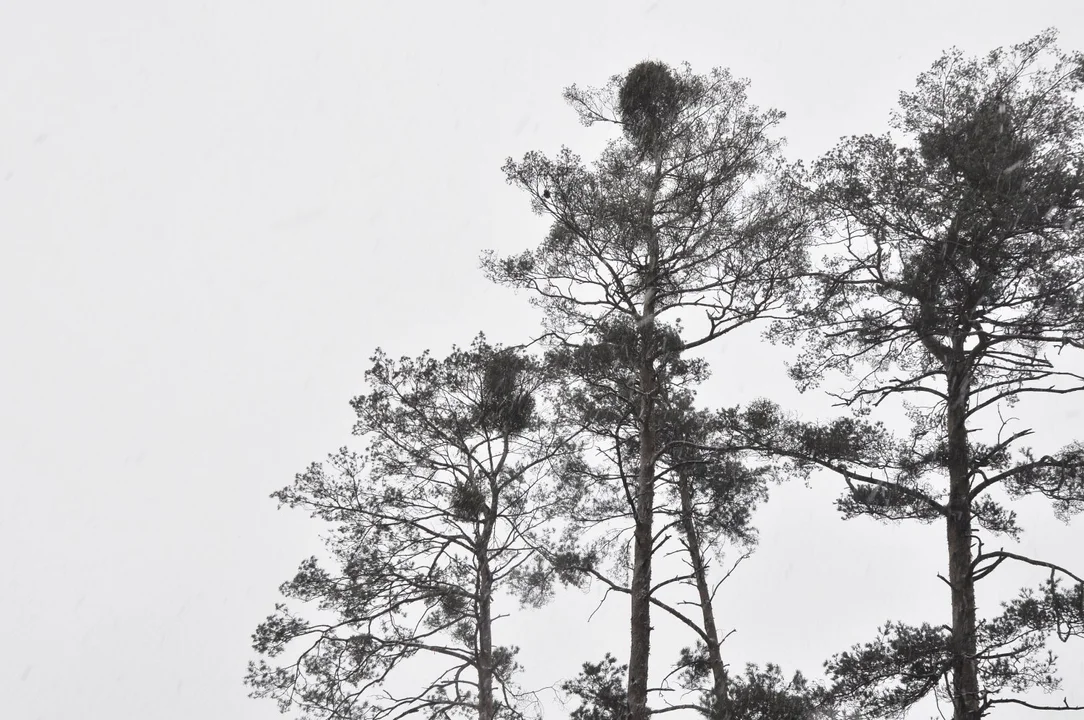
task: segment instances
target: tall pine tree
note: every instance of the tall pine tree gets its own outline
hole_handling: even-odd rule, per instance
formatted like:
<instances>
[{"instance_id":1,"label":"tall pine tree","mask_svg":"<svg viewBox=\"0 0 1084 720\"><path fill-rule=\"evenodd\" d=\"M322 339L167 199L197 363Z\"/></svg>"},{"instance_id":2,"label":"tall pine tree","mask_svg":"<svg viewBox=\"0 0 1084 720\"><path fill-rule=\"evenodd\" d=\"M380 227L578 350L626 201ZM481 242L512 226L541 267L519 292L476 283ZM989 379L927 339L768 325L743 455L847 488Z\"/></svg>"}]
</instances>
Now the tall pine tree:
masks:
<instances>
[{"instance_id":1,"label":"tall pine tree","mask_svg":"<svg viewBox=\"0 0 1084 720\"><path fill-rule=\"evenodd\" d=\"M655 528L657 464L665 449L659 440L660 415L668 394L667 365L675 353L692 350L786 306L805 261L803 225L792 204L771 180L778 167L779 142L771 134L783 114L754 108L746 99L746 85L720 69L702 77L655 62L643 62L600 89L569 88L564 95L584 123L613 122L624 130L589 167L566 148L553 159L533 152L504 166L509 182L528 193L535 211L551 220L551 232L535 250L507 258L487 255L483 265L495 281L528 291L545 312L555 345L607 345L613 332L632 331L628 394L637 409L632 418L636 441L628 499L634 521L630 589L630 654L627 695L631 720L647 720L652 594L652 559L658 539Z\"/></svg>"},{"instance_id":2,"label":"tall pine tree","mask_svg":"<svg viewBox=\"0 0 1084 720\"><path fill-rule=\"evenodd\" d=\"M835 371L850 378L836 398L864 414L888 398L906 399L913 424L909 437L898 439L860 417L809 425L790 421L767 402L730 415L748 445L765 447L842 475L850 488L839 504L846 514L941 524L946 533L949 624L913 627L891 622L876 641L837 656L829 664L837 695L866 717L897 715L933 692L951 703L955 720L978 720L999 704L1039 706L1016 695L1031 688L1052 691L1058 687L1053 655L1044 651L1047 637L1084 636L1084 583L1079 575L1057 563L989 547L992 536L1015 538L1021 531L1007 502L1024 495L1046 495L1062 518L1084 509L1084 448L1077 444L1040 456L1019 444L1032 430L1012 426L1004 409L1030 394L1060 399L1084 389L1084 376L1072 367L1084 340L1084 113L1079 100L1084 81L1084 55L1059 52L1052 32L974 60L957 51L946 53L902 98L892 135L846 138L800 179L823 224L823 251L801 323L776 328L784 340L804 340L804 352L791 371L804 389ZM976 584L1007 561L1031 564L1050 574L1047 583L1006 604L999 618L983 619L977 615Z\"/></svg>"}]
</instances>

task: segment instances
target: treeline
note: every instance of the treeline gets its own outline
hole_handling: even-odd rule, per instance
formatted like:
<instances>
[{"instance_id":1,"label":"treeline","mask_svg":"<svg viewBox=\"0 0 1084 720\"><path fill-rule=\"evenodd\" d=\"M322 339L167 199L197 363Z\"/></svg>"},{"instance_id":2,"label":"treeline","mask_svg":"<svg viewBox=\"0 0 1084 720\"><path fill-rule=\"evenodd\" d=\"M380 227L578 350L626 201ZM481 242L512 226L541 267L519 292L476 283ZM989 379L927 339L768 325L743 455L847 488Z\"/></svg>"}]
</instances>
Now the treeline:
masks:
<instances>
[{"instance_id":1,"label":"treeline","mask_svg":"<svg viewBox=\"0 0 1084 720\"><path fill-rule=\"evenodd\" d=\"M746 83L719 69L705 75L643 61L602 88L569 87L564 95L583 123L620 129L590 164L566 149L552 158L533 151L503 169L551 228L536 248L509 257L486 253L482 269L496 283L526 291L546 319L535 340L517 348L493 346L482 335L446 357L393 358L378 350L365 377L367 392L353 400L362 450L345 449L308 468L274 498L329 522L330 566L310 558L281 589L286 601L256 631L247 685L304 717L385 720L411 717L513 719L537 716L537 704L516 683L520 652L502 640L500 619L545 604L564 587L594 584L629 600L628 663L595 657L561 687L578 702L574 720L646 720L654 713L684 709L714 720L897 717L931 694L958 720L978 720L1005 703L1056 710L1083 709L1059 693L1046 705L1027 698L1061 688L1049 642L1084 636L1084 579L1054 561L999 549L1022 532L1011 505L1022 497L1044 496L1062 520L1084 509L1084 444L1039 456L1022 444L1031 432L1002 411L1026 395L1045 393L1071 403L1084 380L1064 359L1084 346L1084 54L1060 51L1052 31L976 59L950 50L901 95L890 134L849 137L807 167L785 161L775 129L784 115L749 104ZM812 473L840 485L842 514L931 524L945 533L947 556L943 568L947 624L886 624L869 641L828 658L821 681L786 675L778 665L732 669L712 600L734 566L721 556L748 558L757 540L751 518L769 483ZM802 390L822 383L844 408L835 419L802 419L767 398L742 407L702 408L695 393L710 371L704 357L712 341L755 323L773 340L799 348L789 372ZM688 691L682 703L658 704L659 679L649 673L653 620L662 613L689 633L669 675ZM1036 582L988 617L977 612L976 584L1007 562L1033 566ZM905 400L911 426L895 432L876 420L880 403L893 398Z\"/></svg>"}]
</instances>

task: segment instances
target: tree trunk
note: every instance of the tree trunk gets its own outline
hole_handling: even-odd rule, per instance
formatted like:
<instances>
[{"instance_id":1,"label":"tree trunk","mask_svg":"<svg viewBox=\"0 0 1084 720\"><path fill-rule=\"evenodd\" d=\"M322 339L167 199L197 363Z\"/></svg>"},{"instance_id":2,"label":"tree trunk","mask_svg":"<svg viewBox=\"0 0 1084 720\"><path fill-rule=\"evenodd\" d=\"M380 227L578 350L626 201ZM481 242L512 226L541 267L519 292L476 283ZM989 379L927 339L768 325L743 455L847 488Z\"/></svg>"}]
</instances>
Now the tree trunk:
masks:
<instances>
[{"instance_id":1,"label":"tree trunk","mask_svg":"<svg viewBox=\"0 0 1084 720\"><path fill-rule=\"evenodd\" d=\"M947 539L949 554L949 581L951 588L952 622L951 644L954 720L978 720L982 717L978 675L976 629L976 607L971 548L972 536L972 523L970 501L970 479L968 441L965 419L969 398L970 372L961 361L948 371L949 402L947 408L947 422L949 489L947 528Z\"/></svg>"},{"instance_id":2,"label":"tree trunk","mask_svg":"<svg viewBox=\"0 0 1084 720\"><path fill-rule=\"evenodd\" d=\"M655 405L658 391L655 367L655 319L658 282L659 246L652 222L655 195L661 178L661 160L657 159L653 184L648 195L643 223L648 247L648 256L644 282L644 297L639 325L640 354L638 359L640 403L639 422L640 438L638 474L634 503L634 551L631 586L630 631L630 653L628 683L629 720L649 720L650 713L647 704L651 626L650 613L656 447L655 426Z\"/></svg>"},{"instance_id":3,"label":"tree trunk","mask_svg":"<svg viewBox=\"0 0 1084 720\"><path fill-rule=\"evenodd\" d=\"M631 617L628 698L630 720L648 720L647 691L651 625L650 621L651 571L653 543L653 513L655 462L655 443L654 422L655 386L654 363L649 354L650 350L645 347L642 352L640 373L641 399L640 416L641 420L638 476L635 497L634 553L631 586Z\"/></svg>"},{"instance_id":4,"label":"tree trunk","mask_svg":"<svg viewBox=\"0 0 1084 720\"><path fill-rule=\"evenodd\" d=\"M682 475L679 480L679 490L681 502L681 519L701 607L704 631L713 681L712 690L712 717L718 720L729 720L731 715L728 698L728 681L725 667L721 655L721 643L716 626L704 559L694 518L692 499L692 489L687 479Z\"/></svg>"},{"instance_id":5,"label":"tree trunk","mask_svg":"<svg viewBox=\"0 0 1084 720\"><path fill-rule=\"evenodd\" d=\"M492 614L492 579L489 563L488 553L484 552L479 556L478 612L477 616L478 628L477 667L478 673L478 720L494 720L493 681Z\"/></svg>"},{"instance_id":6,"label":"tree trunk","mask_svg":"<svg viewBox=\"0 0 1084 720\"><path fill-rule=\"evenodd\" d=\"M490 561L490 545L500 511L500 487L498 481L510 452L510 441L508 433L502 436L502 449L499 458L487 474L489 487L489 503L485 510L485 517L480 527L476 526L475 555L478 566L478 646L477 650L478 672L478 701L479 720L494 720L496 708L493 696L494 675L493 662L492 621L493 576Z\"/></svg>"}]
</instances>

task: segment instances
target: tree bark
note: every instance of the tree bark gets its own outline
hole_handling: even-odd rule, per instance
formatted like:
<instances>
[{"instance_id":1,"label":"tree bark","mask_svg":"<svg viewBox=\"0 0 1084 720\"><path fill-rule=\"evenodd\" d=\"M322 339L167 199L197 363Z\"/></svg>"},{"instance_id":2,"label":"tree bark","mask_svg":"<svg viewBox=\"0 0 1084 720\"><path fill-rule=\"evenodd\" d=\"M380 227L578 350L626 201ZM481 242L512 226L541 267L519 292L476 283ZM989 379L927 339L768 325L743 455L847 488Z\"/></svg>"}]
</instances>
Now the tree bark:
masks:
<instances>
[{"instance_id":1,"label":"tree bark","mask_svg":"<svg viewBox=\"0 0 1084 720\"><path fill-rule=\"evenodd\" d=\"M957 361L950 366L948 372L949 401L947 407L947 424L949 487L947 534L952 613L951 660L954 720L979 720L982 716L978 674L976 630L976 606L971 547L972 537L972 521L970 501L970 476L966 413L969 400L970 370L965 361Z\"/></svg>"},{"instance_id":2,"label":"tree bark","mask_svg":"<svg viewBox=\"0 0 1084 720\"><path fill-rule=\"evenodd\" d=\"M639 325L640 350L638 360L640 402L639 423L640 436L638 475L634 500L634 547L630 600L630 653L628 683L629 720L649 720L650 712L647 703L651 627L650 614L656 446L655 423L655 407L658 389L655 362L655 335L659 256L658 238L653 227L654 200L661 177L661 160L657 159L654 180L647 197L643 226L648 248L647 266L644 275L644 297Z\"/></svg>"},{"instance_id":3,"label":"tree bark","mask_svg":"<svg viewBox=\"0 0 1084 720\"><path fill-rule=\"evenodd\" d=\"M653 514L655 462L655 437L654 426L655 385L654 364L646 341L641 352L640 385L641 393L640 413L641 423L638 476L635 497L634 553L631 586L631 604L630 653L628 687L629 720L648 720L647 691L651 628L650 615L651 580L653 540ZM653 334L643 333L644 341Z\"/></svg>"},{"instance_id":4,"label":"tree bark","mask_svg":"<svg viewBox=\"0 0 1084 720\"><path fill-rule=\"evenodd\" d=\"M484 551L479 557L478 611L477 616L478 630L477 666L478 674L478 712L479 720L494 720L493 681L492 614L492 578L488 560L488 553Z\"/></svg>"},{"instance_id":5,"label":"tree bark","mask_svg":"<svg viewBox=\"0 0 1084 720\"><path fill-rule=\"evenodd\" d=\"M715 621L705 562L694 518L692 499L692 489L687 479L682 475L679 480L679 490L681 502L681 520L698 594L702 615L703 627L713 681L712 689L713 717L719 720L729 720L731 716L728 697L728 681L725 667L721 655L721 643Z\"/></svg>"}]
</instances>

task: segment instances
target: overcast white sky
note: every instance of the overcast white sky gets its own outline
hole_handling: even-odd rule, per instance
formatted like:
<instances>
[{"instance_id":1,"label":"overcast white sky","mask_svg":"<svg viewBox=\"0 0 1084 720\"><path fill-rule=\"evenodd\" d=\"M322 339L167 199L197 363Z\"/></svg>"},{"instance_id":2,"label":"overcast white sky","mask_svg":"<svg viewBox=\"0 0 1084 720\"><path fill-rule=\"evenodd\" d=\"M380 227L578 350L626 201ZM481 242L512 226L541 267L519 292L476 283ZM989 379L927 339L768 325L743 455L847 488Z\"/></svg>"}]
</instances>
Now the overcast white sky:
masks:
<instances>
[{"instance_id":1,"label":"overcast white sky","mask_svg":"<svg viewBox=\"0 0 1084 720\"><path fill-rule=\"evenodd\" d=\"M1063 48L1084 49L1084 10L1079 2L669 1L421 2L230 0L11 1L0 3L0 662L0 716L20 720L266 720L279 716L272 702L249 700L241 683L252 631L278 598L276 587L319 545L320 527L297 512L278 512L268 494L350 438L352 398L376 345L396 356L468 342L479 329L502 342L522 341L536 330L525 297L489 285L477 269L480 250L532 247L545 228L499 171L504 157L567 144L590 155L607 130L582 128L560 97L567 84L598 84L645 58L728 68L752 80L753 101L785 110L789 157L812 159L845 134L883 131L897 95L949 45L980 53L1057 25ZM865 639L886 619L943 622L948 610L937 574L945 563L941 528L842 523L832 508L835 486L808 490L800 484L780 490L759 517L763 546L721 593L721 624L739 631L726 645L731 663L774 661L815 675L826 656ZM502 630L522 646L527 686L552 683L608 650L626 655L626 602L615 601L586 625L592 599L574 598L520 618ZM723 405L763 394L793 397L776 353L733 340L706 351L717 373L705 400ZM1084 524L1065 527L1029 505L1025 548L1066 564L1083 557ZM1068 440L1080 424L1076 400L1033 411L1041 448ZM980 606L991 611L1017 582L1039 582L1040 574L1005 574L1010 582L981 588ZM1066 652L1066 685L1084 688L1084 651ZM689 639L658 636L661 663Z\"/></svg>"}]
</instances>

